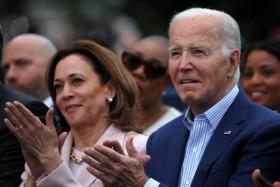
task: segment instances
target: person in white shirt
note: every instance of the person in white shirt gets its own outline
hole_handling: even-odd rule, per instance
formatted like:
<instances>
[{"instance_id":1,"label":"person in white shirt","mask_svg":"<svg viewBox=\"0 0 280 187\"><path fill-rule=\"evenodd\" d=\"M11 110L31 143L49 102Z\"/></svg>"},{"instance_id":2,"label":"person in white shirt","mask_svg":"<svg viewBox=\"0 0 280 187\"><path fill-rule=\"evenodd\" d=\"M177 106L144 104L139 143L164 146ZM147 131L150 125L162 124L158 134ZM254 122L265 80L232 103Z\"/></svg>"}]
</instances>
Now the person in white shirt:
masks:
<instances>
[{"instance_id":1,"label":"person in white shirt","mask_svg":"<svg viewBox=\"0 0 280 187\"><path fill-rule=\"evenodd\" d=\"M131 50L123 52L122 57L122 62L127 68L133 76L138 86L140 93L139 98L142 109L142 113L141 117L140 122L145 130L143 132L144 134L149 135L156 130L173 119L179 116L181 113L180 111L173 107L163 104L161 97L166 89L171 85L171 81L168 72L168 45L169 47L168 39L162 36L156 35L146 37L138 41L132 46Z\"/></svg>"}]
</instances>

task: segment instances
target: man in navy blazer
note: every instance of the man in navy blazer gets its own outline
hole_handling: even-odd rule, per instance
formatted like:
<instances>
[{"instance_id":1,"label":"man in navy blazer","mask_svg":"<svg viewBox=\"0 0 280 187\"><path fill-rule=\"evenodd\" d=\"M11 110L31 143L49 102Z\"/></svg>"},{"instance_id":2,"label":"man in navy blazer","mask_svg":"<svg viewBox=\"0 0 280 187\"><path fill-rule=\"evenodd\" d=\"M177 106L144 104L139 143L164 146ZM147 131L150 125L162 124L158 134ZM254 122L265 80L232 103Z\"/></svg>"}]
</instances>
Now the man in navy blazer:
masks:
<instances>
[{"instance_id":1,"label":"man in navy blazer","mask_svg":"<svg viewBox=\"0 0 280 187\"><path fill-rule=\"evenodd\" d=\"M256 168L262 168L262 173L273 181L279 177L280 165L279 156L280 156L279 116L272 113L267 109L257 106L249 101L242 91L240 92L235 100L226 113L213 134L211 139L208 144L203 156L197 169L193 180L190 186L198 187L202 186L211 187L217 186L244 187L254 186L251 180L251 173ZM189 133L182 123L184 116L181 116L152 135L149 139L147 145L147 152L152 158L148 164L146 170L148 175L159 181L167 186L179 186L180 173L183 162L186 143L189 137Z\"/></svg>"},{"instance_id":2,"label":"man in navy blazer","mask_svg":"<svg viewBox=\"0 0 280 187\"><path fill-rule=\"evenodd\" d=\"M92 153L85 159L90 166L90 171L107 185L157 187L155 186L166 187L251 187L255 186L251 178L252 171L257 168L261 169L263 175L270 181L279 180L280 172L280 116L275 112L252 103L238 86L241 43L239 27L235 20L229 15L223 12L215 10L198 8L191 8L175 15L170 23L169 32L170 45L169 50L169 71L172 81L181 100L189 106L185 114L165 125L150 136L147 143L147 153L151 158L144 169L144 165L148 160L147 156L140 156L135 150L131 141L127 142L128 157L124 155L115 141L108 141L104 143L105 146L95 145Z\"/></svg>"}]
</instances>

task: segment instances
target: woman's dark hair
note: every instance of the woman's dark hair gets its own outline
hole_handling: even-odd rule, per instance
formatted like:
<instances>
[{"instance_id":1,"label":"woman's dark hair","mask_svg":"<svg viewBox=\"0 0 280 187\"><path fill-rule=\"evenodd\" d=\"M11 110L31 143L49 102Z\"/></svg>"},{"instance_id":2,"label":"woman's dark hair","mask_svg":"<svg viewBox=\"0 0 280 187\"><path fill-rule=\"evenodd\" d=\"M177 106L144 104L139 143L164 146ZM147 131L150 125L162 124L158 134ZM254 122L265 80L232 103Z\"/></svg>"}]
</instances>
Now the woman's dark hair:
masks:
<instances>
[{"instance_id":1,"label":"woman's dark hair","mask_svg":"<svg viewBox=\"0 0 280 187\"><path fill-rule=\"evenodd\" d=\"M245 52L242 59L242 66L240 67L244 67L246 63L248 57L251 52L258 50L263 50L271 54L277 58L280 63L280 39L269 39L271 40L266 40L254 43L250 45L249 46Z\"/></svg>"},{"instance_id":2,"label":"woman's dark hair","mask_svg":"<svg viewBox=\"0 0 280 187\"><path fill-rule=\"evenodd\" d=\"M137 123L137 117L139 112L138 93L138 89L136 84L131 74L129 73L120 60L115 54L108 49L92 41L86 40L78 40L80 41L73 42L71 46L65 49L59 51L52 59L47 72L47 83L50 94L53 100L56 101L56 93L53 86L55 70L57 65L61 60L70 55L74 54L78 54L88 58L92 65L93 69L99 76L101 83L104 84L108 83L110 81L116 90L116 94L112 103L110 103L108 115L110 122L114 123L116 127L126 131L132 130L140 132L142 130Z\"/></svg>"}]
</instances>

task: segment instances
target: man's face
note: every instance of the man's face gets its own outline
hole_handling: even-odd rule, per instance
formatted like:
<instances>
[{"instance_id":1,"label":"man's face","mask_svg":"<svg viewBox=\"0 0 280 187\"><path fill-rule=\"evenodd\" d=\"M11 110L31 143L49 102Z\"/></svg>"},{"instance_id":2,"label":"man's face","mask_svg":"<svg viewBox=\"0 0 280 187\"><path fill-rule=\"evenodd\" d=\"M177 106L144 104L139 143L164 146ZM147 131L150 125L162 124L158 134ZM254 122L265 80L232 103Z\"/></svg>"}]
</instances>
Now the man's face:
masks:
<instances>
[{"instance_id":1,"label":"man's face","mask_svg":"<svg viewBox=\"0 0 280 187\"><path fill-rule=\"evenodd\" d=\"M4 72L4 80L6 85L18 91L37 97L37 90L39 91L45 83L44 78L45 73L47 64L46 62L47 58L39 52L35 45L30 44L21 42L17 42L15 43L11 43L7 45L4 49L3 54L3 62L2 64Z\"/></svg>"},{"instance_id":2,"label":"man's face","mask_svg":"<svg viewBox=\"0 0 280 187\"><path fill-rule=\"evenodd\" d=\"M230 63L230 60L225 57L222 52L221 34L217 29L217 20L212 20L204 16L196 16L195 18L178 20L171 26L170 33L169 70L170 76L182 101L190 106L194 114L198 114L205 111L221 99L227 92L233 83L234 75L236 68L236 63Z\"/></svg>"}]
</instances>

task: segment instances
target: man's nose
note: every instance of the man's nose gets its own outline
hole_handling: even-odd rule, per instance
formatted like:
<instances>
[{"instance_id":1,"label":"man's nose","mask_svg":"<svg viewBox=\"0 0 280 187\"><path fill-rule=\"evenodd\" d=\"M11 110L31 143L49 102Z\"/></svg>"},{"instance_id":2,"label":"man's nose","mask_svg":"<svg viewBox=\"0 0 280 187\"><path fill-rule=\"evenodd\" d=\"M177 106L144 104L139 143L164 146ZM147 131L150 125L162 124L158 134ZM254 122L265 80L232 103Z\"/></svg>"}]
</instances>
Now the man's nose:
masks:
<instances>
[{"instance_id":1,"label":"man's nose","mask_svg":"<svg viewBox=\"0 0 280 187\"><path fill-rule=\"evenodd\" d=\"M13 81L18 78L19 74L18 70L14 65L10 65L8 69L5 71L4 72L5 80L8 81Z\"/></svg>"},{"instance_id":2,"label":"man's nose","mask_svg":"<svg viewBox=\"0 0 280 187\"><path fill-rule=\"evenodd\" d=\"M192 69L192 65L190 64L192 64L192 60L191 56L188 52L184 50L182 53L181 61L180 64L179 69L185 69L183 70Z\"/></svg>"}]
</instances>

